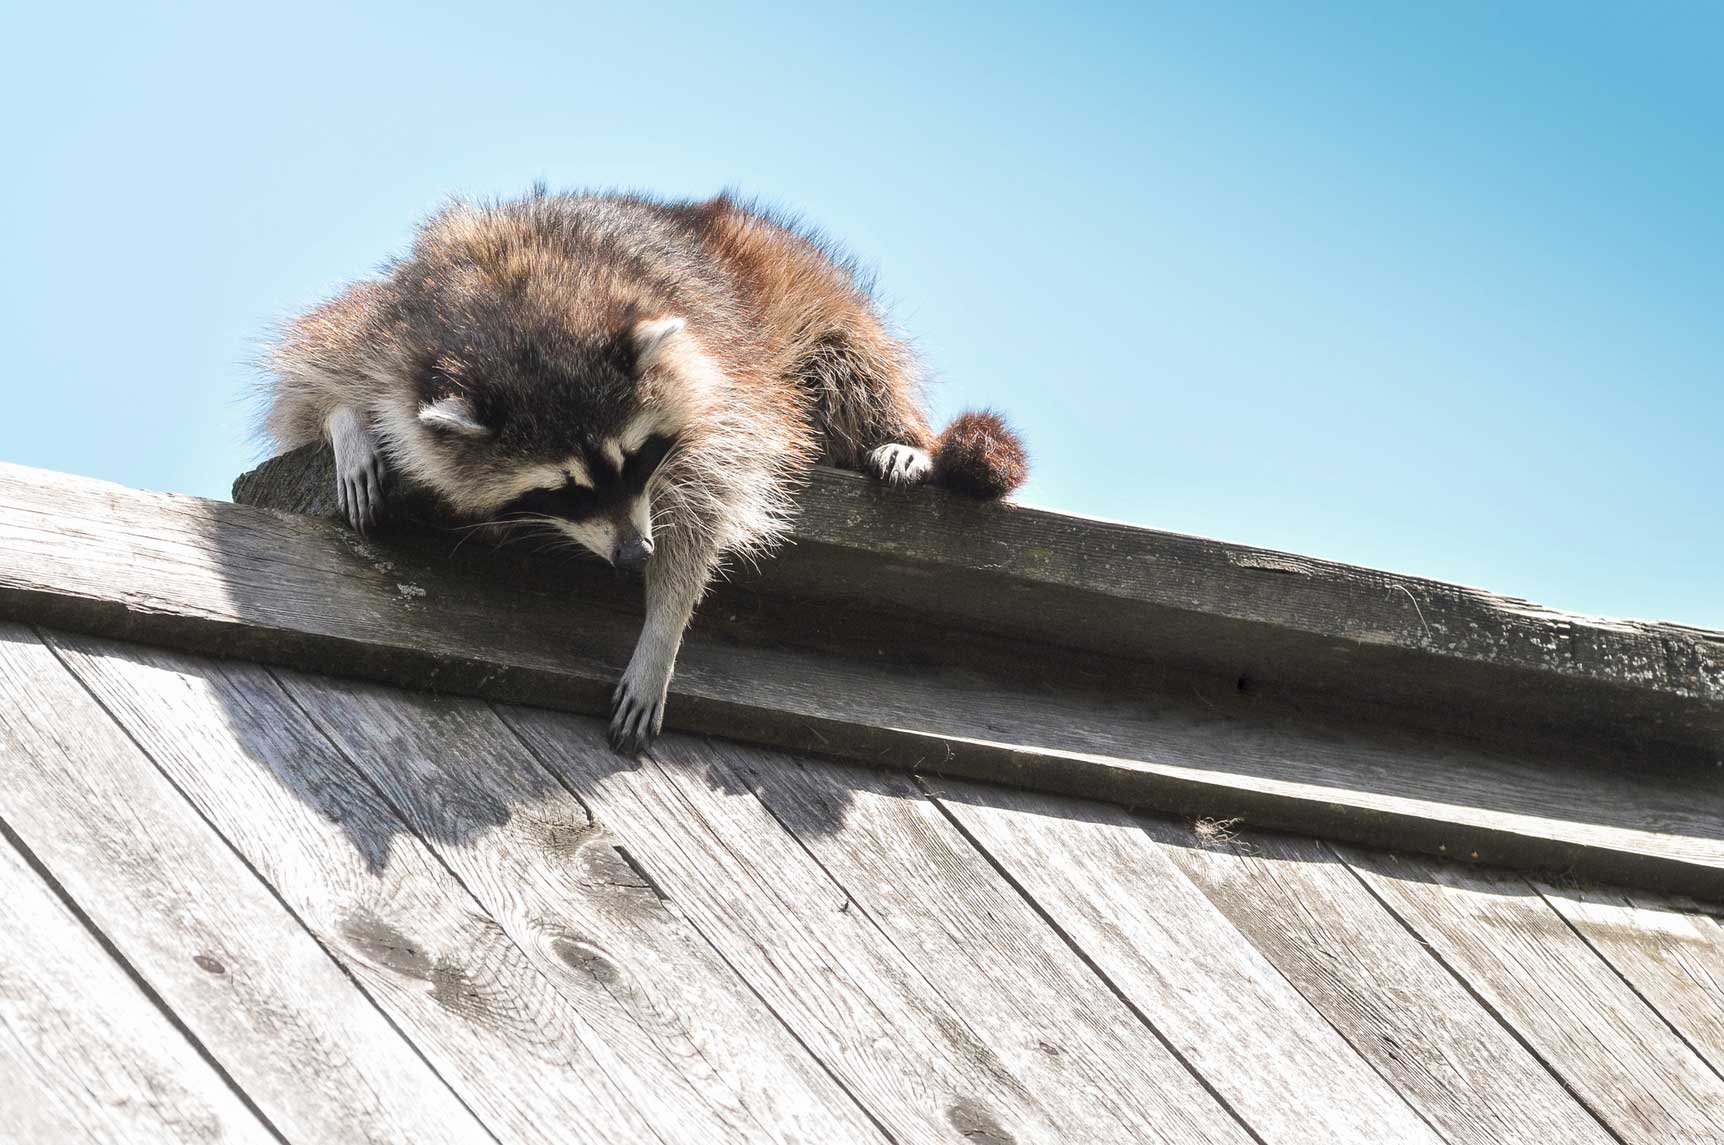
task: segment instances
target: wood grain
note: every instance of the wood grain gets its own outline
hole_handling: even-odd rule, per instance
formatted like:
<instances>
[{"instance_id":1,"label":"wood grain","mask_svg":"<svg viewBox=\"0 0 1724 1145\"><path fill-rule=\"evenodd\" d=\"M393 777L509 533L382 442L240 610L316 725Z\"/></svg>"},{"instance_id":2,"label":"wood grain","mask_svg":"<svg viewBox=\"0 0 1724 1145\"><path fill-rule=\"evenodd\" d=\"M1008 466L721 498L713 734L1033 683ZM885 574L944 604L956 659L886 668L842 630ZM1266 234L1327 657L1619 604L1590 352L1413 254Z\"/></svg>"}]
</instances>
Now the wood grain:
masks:
<instances>
[{"instance_id":1,"label":"wood grain","mask_svg":"<svg viewBox=\"0 0 1724 1145\"><path fill-rule=\"evenodd\" d=\"M127 1145L150 1141L205 1142L268 1142L277 1140L127 974L10 843L0 840L0 1132L14 1145L57 1145L77 1139Z\"/></svg>"},{"instance_id":2,"label":"wood grain","mask_svg":"<svg viewBox=\"0 0 1724 1145\"><path fill-rule=\"evenodd\" d=\"M1299 991L1449 1142L1488 1145L1512 1142L1608 1143L1614 1139L1596 1120L1380 903L1321 841L1257 832L1238 834L1210 823L1202 832L1185 823L1146 817L1139 823L1172 860Z\"/></svg>"},{"instance_id":3,"label":"wood grain","mask_svg":"<svg viewBox=\"0 0 1724 1145\"><path fill-rule=\"evenodd\" d=\"M526 954L339 754L264 668L53 634L67 662L207 817L272 885L494 1133L502 1141L539 1142L575 1126L587 1141L741 1142L753 1135L714 1110L675 1070L658 1071L630 1045L619 1045ZM402 764L417 765L403 747Z\"/></svg>"},{"instance_id":4,"label":"wood grain","mask_svg":"<svg viewBox=\"0 0 1724 1145\"><path fill-rule=\"evenodd\" d=\"M1702 912L1695 904L1672 903L1643 893L1607 888L1592 888L1536 883L1549 904L1654 1008L1715 1071L1724 1074L1724 927L1715 914Z\"/></svg>"},{"instance_id":5,"label":"wood grain","mask_svg":"<svg viewBox=\"0 0 1724 1145\"><path fill-rule=\"evenodd\" d=\"M709 769L748 786L865 914L920 968L922 974L1050 1111L1067 1141L1250 1141L1232 1115L1209 1095L1177 1059L923 794L913 780L826 761L713 743L706 756Z\"/></svg>"},{"instance_id":6,"label":"wood grain","mask_svg":"<svg viewBox=\"0 0 1724 1145\"><path fill-rule=\"evenodd\" d=\"M1054 1115L964 1013L939 994L917 966L770 815L750 791L722 767L709 767L710 746L687 736L667 736L637 768L622 767L606 746L602 722L542 710L504 707L500 713L542 760L577 791L596 817L618 835L650 877L894 1140L917 1141L963 1137L997 1144L1068 1140Z\"/></svg>"},{"instance_id":7,"label":"wood grain","mask_svg":"<svg viewBox=\"0 0 1724 1145\"><path fill-rule=\"evenodd\" d=\"M980 785L942 782L932 786L940 805L1264 1142L1437 1141L1431 1129L1169 860L1129 814L1117 808Z\"/></svg>"},{"instance_id":8,"label":"wood grain","mask_svg":"<svg viewBox=\"0 0 1724 1145\"><path fill-rule=\"evenodd\" d=\"M33 634L7 623L0 629L0 817L280 1132L295 1142L471 1142L487 1136L471 1116L302 927Z\"/></svg>"},{"instance_id":9,"label":"wood grain","mask_svg":"<svg viewBox=\"0 0 1724 1145\"><path fill-rule=\"evenodd\" d=\"M1116 682L1048 647L1020 647L1009 673L982 661L901 660L724 639L725 629L686 644L669 707L671 724L794 749L836 752L873 764L999 781L1192 815L1247 816L1254 824L1530 867L1545 867L1708 896L1724 896L1724 796L1708 770L1683 766L1651 751L1624 753L1577 741L1555 755L1479 747L1454 737L1331 720L1233 688L1154 690L1132 677ZM325 522L0 467L0 612L55 620L76 629L411 686L597 712L633 643L637 623L628 586L542 565L456 560L423 547L370 545Z\"/></svg>"},{"instance_id":10,"label":"wood grain","mask_svg":"<svg viewBox=\"0 0 1724 1145\"><path fill-rule=\"evenodd\" d=\"M667 1089L674 1078L701 1097L713 1117L752 1141L883 1141L866 1116L688 922L667 904L631 862L618 837L592 818L579 800L540 765L483 701L435 697L282 672L285 687L451 868L489 914L644 1080Z\"/></svg>"},{"instance_id":11,"label":"wood grain","mask_svg":"<svg viewBox=\"0 0 1724 1145\"><path fill-rule=\"evenodd\" d=\"M1724 1142L1724 1083L1521 877L1416 858L1388 856L1340 846L1337 851L1371 888L1546 1064L1624 1143Z\"/></svg>"}]
</instances>

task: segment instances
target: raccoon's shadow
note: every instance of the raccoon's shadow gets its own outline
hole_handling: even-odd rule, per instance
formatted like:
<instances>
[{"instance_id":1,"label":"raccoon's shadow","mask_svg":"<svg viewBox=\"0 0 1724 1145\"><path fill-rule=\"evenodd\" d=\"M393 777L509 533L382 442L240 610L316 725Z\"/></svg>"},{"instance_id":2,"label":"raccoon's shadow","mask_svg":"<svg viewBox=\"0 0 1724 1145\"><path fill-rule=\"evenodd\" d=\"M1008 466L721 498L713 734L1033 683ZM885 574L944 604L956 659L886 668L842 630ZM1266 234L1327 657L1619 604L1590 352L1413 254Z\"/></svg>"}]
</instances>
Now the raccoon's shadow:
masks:
<instances>
[{"instance_id":1,"label":"raccoon's shadow","mask_svg":"<svg viewBox=\"0 0 1724 1145\"><path fill-rule=\"evenodd\" d=\"M562 893L579 894L595 874L585 852L620 845L641 856L661 846L718 846L727 826L758 827L764 805L797 835L835 831L843 824L847 796L835 788L787 810L758 790L762 766L787 768L795 759L695 736L667 735L642 759L627 759L609 748L604 720L266 666L105 642L89 650L122 674L157 676L147 690L174 689L196 699L178 701L175 734L187 755L203 757L176 777L195 802L224 802L217 825L270 881L326 882L367 898L416 897L403 886L441 878L439 864L468 886L562 885ZM224 773L231 791L206 791ZM342 873L357 858L363 869Z\"/></svg>"},{"instance_id":2,"label":"raccoon's shadow","mask_svg":"<svg viewBox=\"0 0 1724 1145\"><path fill-rule=\"evenodd\" d=\"M348 857L358 855L368 878L393 881L404 848L435 866L438 857L465 879L485 877L486 864L499 879L561 878L563 861L602 828L640 851L639 831L675 823L703 800L740 798L758 815L752 781L768 754L700 736L667 734L641 759L626 758L609 747L605 719L273 666L242 659L217 659L116 643L100 653L140 671L167 674L198 698L182 710L195 710L207 766L224 768L252 811L250 822L228 827L244 833L254 867L301 863L339 869L347 860L330 845L338 837ZM844 825L849 796L836 788L780 815L797 835L835 832Z\"/></svg>"}]
</instances>

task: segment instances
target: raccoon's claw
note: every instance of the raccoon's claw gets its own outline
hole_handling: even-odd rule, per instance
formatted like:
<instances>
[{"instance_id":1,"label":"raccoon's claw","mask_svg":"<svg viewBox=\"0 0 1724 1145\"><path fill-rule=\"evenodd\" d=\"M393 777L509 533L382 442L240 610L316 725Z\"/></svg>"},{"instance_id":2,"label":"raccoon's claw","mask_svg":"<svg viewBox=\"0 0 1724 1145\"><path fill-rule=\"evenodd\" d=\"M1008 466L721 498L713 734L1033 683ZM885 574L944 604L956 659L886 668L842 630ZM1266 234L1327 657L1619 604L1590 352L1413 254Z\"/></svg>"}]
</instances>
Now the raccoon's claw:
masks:
<instances>
[{"instance_id":1,"label":"raccoon's claw","mask_svg":"<svg viewBox=\"0 0 1724 1145\"><path fill-rule=\"evenodd\" d=\"M350 408L343 408L331 415L328 427L335 462L337 506L357 532L363 535L379 521L384 504L383 485L385 469L381 454L375 439L358 414Z\"/></svg>"},{"instance_id":2,"label":"raccoon's claw","mask_svg":"<svg viewBox=\"0 0 1724 1145\"><path fill-rule=\"evenodd\" d=\"M918 484L926 481L931 473L932 459L927 450L899 443L889 443L873 450L868 456L869 469L877 478L889 484L898 485Z\"/></svg>"},{"instance_id":3,"label":"raccoon's claw","mask_svg":"<svg viewBox=\"0 0 1724 1145\"><path fill-rule=\"evenodd\" d=\"M362 465L350 473L338 474L336 484L338 506L354 529L363 536L378 523L384 503L381 465L373 455L368 464Z\"/></svg>"},{"instance_id":4,"label":"raccoon's claw","mask_svg":"<svg viewBox=\"0 0 1724 1145\"><path fill-rule=\"evenodd\" d=\"M649 748L662 729L665 701L663 691L655 698L648 698L625 677L613 690L611 706L612 717L609 730L609 741L614 750L627 755L637 755Z\"/></svg>"}]
</instances>

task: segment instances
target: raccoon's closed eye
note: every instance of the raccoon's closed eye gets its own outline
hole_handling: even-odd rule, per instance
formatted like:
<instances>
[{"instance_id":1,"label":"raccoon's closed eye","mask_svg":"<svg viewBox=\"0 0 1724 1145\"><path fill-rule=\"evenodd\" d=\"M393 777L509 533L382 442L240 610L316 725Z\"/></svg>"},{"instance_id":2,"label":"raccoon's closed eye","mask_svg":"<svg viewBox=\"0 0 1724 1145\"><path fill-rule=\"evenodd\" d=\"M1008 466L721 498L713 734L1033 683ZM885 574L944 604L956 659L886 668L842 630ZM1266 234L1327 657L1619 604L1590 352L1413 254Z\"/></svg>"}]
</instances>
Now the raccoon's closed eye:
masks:
<instances>
[{"instance_id":1,"label":"raccoon's closed eye","mask_svg":"<svg viewBox=\"0 0 1724 1145\"><path fill-rule=\"evenodd\" d=\"M590 490L571 483L561 488L532 490L516 498L497 515L504 519L513 516L546 516L577 520L594 515L602 508Z\"/></svg>"},{"instance_id":2,"label":"raccoon's closed eye","mask_svg":"<svg viewBox=\"0 0 1724 1145\"><path fill-rule=\"evenodd\" d=\"M632 492L638 492L644 488L675 446L675 438L667 435L652 435L646 439L636 451L625 459L622 471L622 477L625 484Z\"/></svg>"}]
</instances>

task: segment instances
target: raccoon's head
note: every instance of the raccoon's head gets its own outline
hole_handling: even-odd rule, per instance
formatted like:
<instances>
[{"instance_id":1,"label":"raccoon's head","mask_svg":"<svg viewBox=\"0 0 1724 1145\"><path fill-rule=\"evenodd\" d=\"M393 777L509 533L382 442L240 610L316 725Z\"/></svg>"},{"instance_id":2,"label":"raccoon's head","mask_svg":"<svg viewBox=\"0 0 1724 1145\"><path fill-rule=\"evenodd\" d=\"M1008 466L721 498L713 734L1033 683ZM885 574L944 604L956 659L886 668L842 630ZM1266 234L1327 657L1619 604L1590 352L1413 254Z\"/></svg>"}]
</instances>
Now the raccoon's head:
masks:
<instances>
[{"instance_id":1,"label":"raccoon's head","mask_svg":"<svg viewBox=\"0 0 1724 1145\"><path fill-rule=\"evenodd\" d=\"M641 567L654 552L653 494L683 430L685 403L664 399L664 376L700 359L680 318L659 318L628 323L614 337L580 338L542 331L481 342L466 336L455 349L439 349L417 363L412 416L395 419L391 434L411 476L437 490L461 515L472 520L545 526L570 538L602 558L621 567Z\"/></svg>"}]
</instances>

